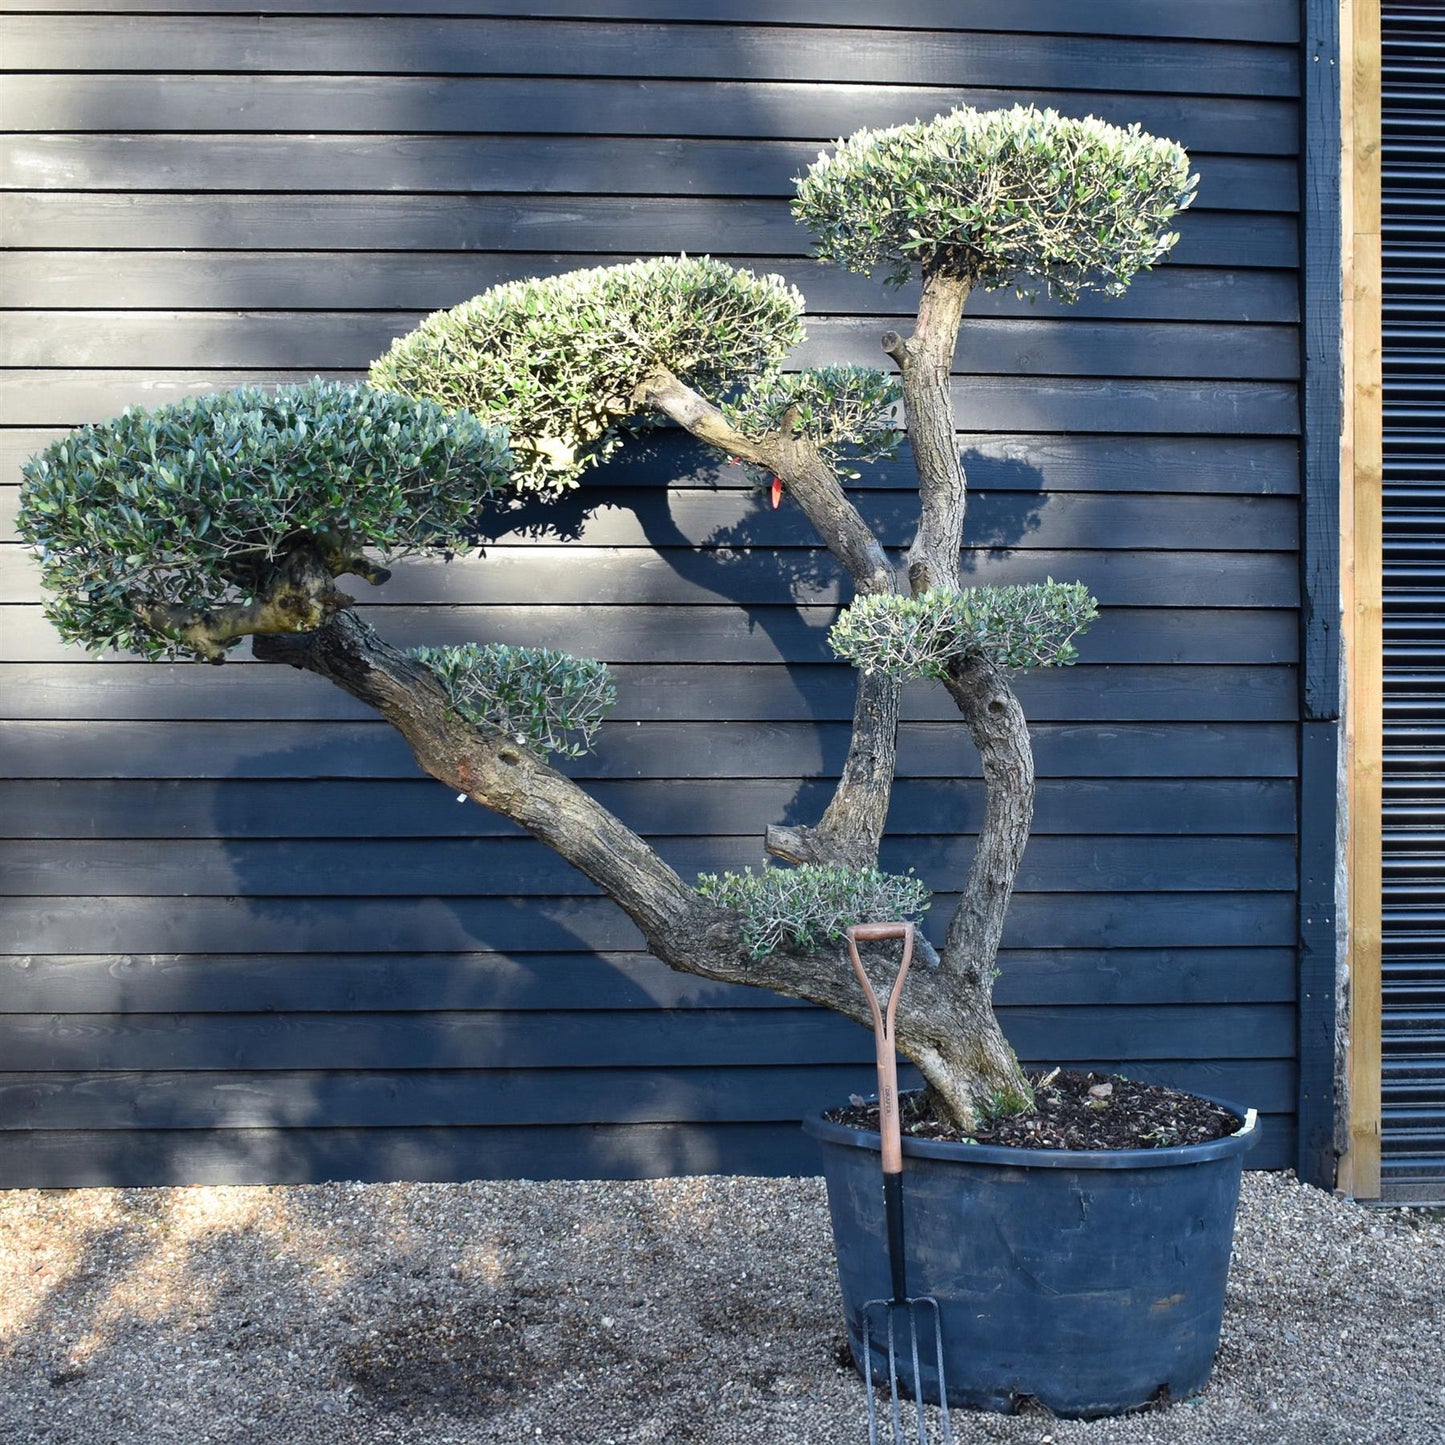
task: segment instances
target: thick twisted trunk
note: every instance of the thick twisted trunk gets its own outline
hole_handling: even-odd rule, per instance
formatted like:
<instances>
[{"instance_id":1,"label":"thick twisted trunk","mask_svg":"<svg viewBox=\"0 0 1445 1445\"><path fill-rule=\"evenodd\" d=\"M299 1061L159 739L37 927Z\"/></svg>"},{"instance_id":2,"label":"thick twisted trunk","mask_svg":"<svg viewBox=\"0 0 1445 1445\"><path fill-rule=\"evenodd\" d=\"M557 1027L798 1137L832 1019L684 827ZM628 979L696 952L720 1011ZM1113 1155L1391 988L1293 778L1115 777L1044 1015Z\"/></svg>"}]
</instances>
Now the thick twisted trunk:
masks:
<instances>
[{"instance_id":1,"label":"thick twisted trunk","mask_svg":"<svg viewBox=\"0 0 1445 1445\"><path fill-rule=\"evenodd\" d=\"M456 715L431 670L382 639L347 609L314 632L254 639L258 659L292 665L322 676L375 710L402 733L425 772L531 832L588 876L635 921L653 954L675 969L722 981L759 986L832 1009L867 1027L871 1021L843 949L831 948L812 954L777 953L756 961L743 948L737 918L700 898L648 844L572 781L527 750ZM964 1123L1012 1086L1012 1054L994 1022L985 987L969 986L946 970L926 942L921 941L899 1018L899 1045L919 1065L936 1096ZM880 986L886 986L896 965L892 945L869 953Z\"/></svg>"},{"instance_id":2,"label":"thick twisted trunk","mask_svg":"<svg viewBox=\"0 0 1445 1445\"><path fill-rule=\"evenodd\" d=\"M935 1112L966 1134L983 1118L1021 1112L1032 1107L1033 1093L1013 1051L998 1024L991 1002L991 983L985 978L976 986L962 986L956 977L948 989L948 1008L916 1014L908 997L909 1015L899 1020L900 1047L920 1068ZM947 969L939 969L940 979L950 978Z\"/></svg>"},{"instance_id":3,"label":"thick twisted trunk","mask_svg":"<svg viewBox=\"0 0 1445 1445\"><path fill-rule=\"evenodd\" d=\"M1032 1104L1032 1094L1015 1057L998 1030L991 1008L992 981L1009 901L1033 818L1034 766L1026 720L1001 671L985 657L974 655L954 660L943 679L979 751L985 786L985 810L968 879L947 931L940 970L953 980L961 1011L955 1036L942 1048L939 1068L925 1071L937 1105L958 1122L984 1103L1016 1109ZM920 482L920 521L908 558L910 585L915 595L930 588L957 588L968 488L958 452L951 394L951 365L969 285L967 279L937 268L924 274L922 300L913 334L906 339L889 332L881 342L900 367L910 442Z\"/></svg>"}]
</instances>

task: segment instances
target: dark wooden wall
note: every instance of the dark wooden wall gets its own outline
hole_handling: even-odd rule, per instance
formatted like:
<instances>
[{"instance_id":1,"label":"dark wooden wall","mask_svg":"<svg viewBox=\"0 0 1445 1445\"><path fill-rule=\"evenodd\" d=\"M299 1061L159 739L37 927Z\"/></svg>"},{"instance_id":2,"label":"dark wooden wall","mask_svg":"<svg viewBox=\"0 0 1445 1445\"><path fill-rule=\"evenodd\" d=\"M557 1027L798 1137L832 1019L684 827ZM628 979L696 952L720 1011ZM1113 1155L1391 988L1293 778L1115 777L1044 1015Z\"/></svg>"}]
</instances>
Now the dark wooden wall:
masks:
<instances>
[{"instance_id":1,"label":"dark wooden wall","mask_svg":"<svg viewBox=\"0 0 1445 1445\"><path fill-rule=\"evenodd\" d=\"M1153 128L1187 144L1203 180L1173 261L1118 302L1028 306L1004 292L976 298L958 357L956 394L973 484L970 575L982 582L1083 578L1105 609L1075 669L1022 680L1043 781L997 992L1006 1029L1026 1060L1103 1064L1258 1105L1268 1125L1254 1164L1288 1164L1294 1156L1299 419L1297 5L1280 0L1016 0L807 0L271 1L264 17L231 0L0 0L0 305L0 488L6 544L0 547L0 1184L813 1171L797 1116L868 1082L870 1043L853 1025L769 996L673 976L642 954L628 920L546 852L419 775L399 739L319 681L242 661L219 669L87 660L52 637L12 526L18 461L68 425L238 382L354 375L421 316L506 278L682 249L782 271L810 297L808 360L882 361L877 341L911 299L813 264L787 209L791 177L840 132L1022 99ZM755 862L766 823L813 816L845 747L852 683L824 646L840 583L794 509L771 512L738 473L664 439L469 561L406 564L370 615L399 641L501 640L563 646L614 663L622 699L597 755L575 769L684 871ZM916 867L941 894L930 927L944 923L980 806L975 759L939 693L910 696L887 865ZM909 540L909 469L902 463L864 480L860 503L893 548Z\"/></svg>"}]
</instances>

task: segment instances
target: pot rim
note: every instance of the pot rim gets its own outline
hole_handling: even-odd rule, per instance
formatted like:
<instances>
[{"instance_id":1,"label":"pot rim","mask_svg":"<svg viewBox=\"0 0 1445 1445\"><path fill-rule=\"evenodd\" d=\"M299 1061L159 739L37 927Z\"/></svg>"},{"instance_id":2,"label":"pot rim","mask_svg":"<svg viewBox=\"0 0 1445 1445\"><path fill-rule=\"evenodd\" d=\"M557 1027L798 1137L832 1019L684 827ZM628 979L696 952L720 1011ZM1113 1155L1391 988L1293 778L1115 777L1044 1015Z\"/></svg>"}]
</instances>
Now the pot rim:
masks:
<instances>
[{"instance_id":1,"label":"pot rim","mask_svg":"<svg viewBox=\"0 0 1445 1445\"><path fill-rule=\"evenodd\" d=\"M1260 1131L1257 1111L1208 1094L1193 1094L1228 1110L1243 1121L1235 1132L1220 1139L1171 1147L1106 1150L1058 1150L919 1139L903 1136L902 1145L905 1156L965 1163L1000 1165L1023 1169L1033 1168L1087 1170L1149 1169L1208 1162L1245 1153L1258 1142ZM881 1153L880 1134L827 1120L821 1112L803 1118L803 1131L821 1142Z\"/></svg>"}]
</instances>

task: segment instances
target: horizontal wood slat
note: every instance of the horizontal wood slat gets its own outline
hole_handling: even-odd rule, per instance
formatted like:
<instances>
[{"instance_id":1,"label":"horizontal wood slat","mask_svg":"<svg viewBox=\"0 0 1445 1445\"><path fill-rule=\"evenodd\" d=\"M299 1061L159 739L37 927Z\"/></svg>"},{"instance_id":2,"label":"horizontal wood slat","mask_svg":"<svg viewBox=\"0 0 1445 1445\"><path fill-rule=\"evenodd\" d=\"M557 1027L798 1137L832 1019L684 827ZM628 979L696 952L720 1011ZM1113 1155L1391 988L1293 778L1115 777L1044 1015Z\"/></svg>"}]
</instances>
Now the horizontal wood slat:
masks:
<instances>
[{"instance_id":1,"label":"horizontal wood slat","mask_svg":"<svg viewBox=\"0 0 1445 1445\"><path fill-rule=\"evenodd\" d=\"M433 137L201 135L0 135L0 190L273 193L282 175L287 193L590 194L601 170L609 175L613 195L792 198L795 178L817 157L817 141L459 136ZM1296 170L1292 159L1203 155L1191 157L1201 176L1200 209L1291 213L1298 209Z\"/></svg>"},{"instance_id":2,"label":"horizontal wood slat","mask_svg":"<svg viewBox=\"0 0 1445 1445\"><path fill-rule=\"evenodd\" d=\"M0 842L0 896L92 897L310 896L348 897L475 896L482 891L515 897L598 895L598 889L549 849L531 839L482 839L295 842L226 840L210 843L191 840ZM1016 886L1025 891L1277 891L1291 889L1294 855L1291 840L1266 837L1146 837L1036 837L1027 848ZM914 871L933 886L947 887L966 876L976 841L968 834L887 839L879 865L892 873ZM763 865L761 837L664 838L656 851L683 876Z\"/></svg>"},{"instance_id":3,"label":"horizontal wood slat","mask_svg":"<svg viewBox=\"0 0 1445 1445\"><path fill-rule=\"evenodd\" d=\"M174 955L0 956L0 1013L276 1013L550 1009L560 996L572 1010L636 1010L698 1007L791 1008L797 1004L767 990L724 984L672 971L647 954L312 954L302 959L284 955ZM1295 995L1293 957L1289 948L1180 948L1004 951L995 997L1001 1005L1291 1002Z\"/></svg>"},{"instance_id":4,"label":"horizontal wood slat","mask_svg":"<svg viewBox=\"0 0 1445 1445\"><path fill-rule=\"evenodd\" d=\"M887 15L887 28L901 30L951 28L979 31L1112 34L1288 43L1298 38L1298 14L1283 0L1212 0L1210 7L1159 6L1156 0L1097 0L1083 16L1071 0L1017 0L1003 16L993 0L895 0ZM871 0L830 0L825 22L812 0L530 0L426 0L426 13L433 15L569 18L605 20L679 20L693 22L762 22L776 24L878 27L881 17ZM0 12L131 13L192 15L255 11L254 0L63 0L0 0ZM267 0L267 15L412 15L417 8L403 0Z\"/></svg>"},{"instance_id":5,"label":"horizontal wood slat","mask_svg":"<svg viewBox=\"0 0 1445 1445\"><path fill-rule=\"evenodd\" d=\"M369 720L369 710L340 690L288 669L232 663L219 670L187 663L146 665L80 661L69 664L10 664L11 687L0 695L0 718L60 721L83 714L95 721L160 720ZM1140 664L1039 671L1020 678L1015 689L1033 721L1289 721L1298 681L1292 667L1174 667ZM737 664L722 687L709 665L644 666L633 664L612 669L619 696L608 723L715 720L722 705L733 720L839 722L852 717L856 674L839 664L793 667ZM904 692L903 715L907 721L952 721L958 714L943 689L917 682Z\"/></svg>"},{"instance_id":6,"label":"horizontal wood slat","mask_svg":"<svg viewBox=\"0 0 1445 1445\"><path fill-rule=\"evenodd\" d=\"M255 254L215 252L28 250L0 253L0 290L17 308L208 309L324 312L366 310L427 312L443 309L503 282L615 263L617 256L413 252L406 254L320 251ZM1071 305L1041 297L1021 299L1008 289L974 293L967 304L970 317L1142 319L1293 324L1299 317L1298 287L1289 271L1240 271L1173 265L1140 276L1122 298L1087 294ZM780 274L806 296L810 313L897 320L917 310L918 286L884 290L874 280L803 258L718 255L720 260L762 274Z\"/></svg>"},{"instance_id":7,"label":"horizontal wood slat","mask_svg":"<svg viewBox=\"0 0 1445 1445\"><path fill-rule=\"evenodd\" d=\"M744 1072L731 1067L590 1069L584 1091L565 1073L519 1070L240 1074L217 1077L176 1072L132 1074L93 1073L58 1076L0 1074L0 1134L10 1129L197 1129L583 1125L676 1123L789 1122L845 1099L868 1084L867 1064L862 1061L842 1066L756 1066ZM1239 1061L1234 1067L1176 1062L1133 1070L1131 1077L1168 1073L1175 1087L1190 1087L1230 1098L1250 1097L1260 1111L1287 1112L1292 1069L1282 1063ZM916 1071L900 1071L900 1087L918 1087Z\"/></svg>"},{"instance_id":8,"label":"horizontal wood slat","mask_svg":"<svg viewBox=\"0 0 1445 1445\"><path fill-rule=\"evenodd\" d=\"M53 1187L324 1182L330 1180L461 1181L482 1178L569 1179L633 1179L689 1174L795 1175L816 1173L820 1166L795 1122L776 1124L659 1124L549 1127L181 1131L34 1131L0 1135L0 1187L23 1187L42 1177ZM1261 1119L1261 1142L1251 1152L1252 1167L1283 1169L1295 1159L1292 1117L1284 1115Z\"/></svg>"},{"instance_id":9,"label":"horizontal wood slat","mask_svg":"<svg viewBox=\"0 0 1445 1445\"><path fill-rule=\"evenodd\" d=\"M725 592L729 573L745 566L714 555L718 549L763 548L759 569L774 575L766 600L785 599L800 575L830 566L804 513L794 504L772 508L764 491L657 490L616 484L603 490L590 484L556 501L478 517L476 526L485 552L453 561L408 563L403 570L436 578L496 575L510 565L532 569L537 575L508 599L520 601L540 591L551 599L546 572L571 570L575 543L578 564L585 566L589 548L637 548L667 558L669 572L698 577L712 572ZM1297 508L1293 498L1075 495L986 490L971 491L965 572L976 549L1182 551L1197 559L1201 542L1210 544L1205 567L1220 553L1268 551L1268 555L1289 554L1297 537ZM854 489L850 497L883 544L901 557L917 520L917 498L906 493ZM0 552L12 566L33 567L24 551ZM378 603L407 602L383 586L371 594ZM429 601L443 600L429 584L412 584ZM645 577L645 556L624 557Z\"/></svg>"},{"instance_id":10,"label":"horizontal wood slat","mask_svg":"<svg viewBox=\"0 0 1445 1445\"><path fill-rule=\"evenodd\" d=\"M83 777L309 778L414 777L418 769L403 739L381 722L312 724L224 722L193 724L7 722L0 726L0 744L10 759L12 778ZM602 730L596 754L569 763L566 770L578 778L835 776L847 749L846 726L775 723L658 723ZM1039 775L1094 777L1163 776L1289 777L1294 771L1292 726L1279 724L1058 724L1039 724L1033 731ZM905 777L978 777L978 763L967 737L955 723L913 723L900 729L899 770Z\"/></svg>"},{"instance_id":11,"label":"horizontal wood slat","mask_svg":"<svg viewBox=\"0 0 1445 1445\"><path fill-rule=\"evenodd\" d=\"M861 128L903 124L965 104L984 110L1030 103L1170 135L1193 153L1294 156L1298 143L1298 115L1289 100L1165 95L1119 95L1057 88L1058 79L1045 89L734 80L716 81L657 79L642 87L629 78L503 77L224 76L72 74L59 86L51 74L10 74L0 98L0 130L15 132L203 132L403 134L453 133L618 136L673 136L684 116L688 136L806 140L822 144Z\"/></svg>"},{"instance_id":12,"label":"horizontal wood slat","mask_svg":"<svg viewBox=\"0 0 1445 1445\"><path fill-rule=\"evenodd\" d=\"M242 1070L353 1069L363 1060L371 1068L585 1068L623 1057L634 1067L865 1062L873 1050L867 1033L841 1015L801 1007L741 1011L575 1013L562 1009L506 1014L468 1012L312 1016L302 1030L294 1020L261 1013L216 1015L74 1014L62 1030L48 1017L0 1014L0 1052L10 1071L35 1073L148 1069L223 1072ZM1001 1023L1022 1057L1053 1052L1064 1033L1118 1059L1285 1057L1292 1054L1293 1010L1285 1004L1220 1005L1222 1051L1214 1039L1201 1039L1196 1011L1186 1006L1093 1006L1077 1009L1064 1031L1054 1010L1018 1007L1000 1010Z\"/></svg>"},{"instance_id":13,"label":"horizontal wood slat","mask_svg":"<svg viewBox=\"0 0 1445 1445\"><path fill-rule=\"evenodd\" d=\"M699 606L689 609L685 632L666 620L667 608L642 605L605 610L565 606L543 608L434 606L424 608L362 607L357 612L397 645L437 645L484 641L554 647L611 662L816 662L832 660L825 638L836 608L726 608ZM1089 663L1289 664L1297 660L1298 642L1286 610L1116 609L1104 614L1080 641L1080 659ZM61 641L37 607L5 606L0 607L0 661L63 662L77 660L76 648Z\"/></svg>"},{"instance_id":14,"label":"horizontal wood slat","mask_svg":"<svg viewBox=\"0 0 1445 1445\"><path fill-rule=\"evenodd\" d=\"M408 780L120 780L114 778L0 781L0 836L18 839L73 838L425 838L521 836L515 826L480 808L462 806L434 780L418 777ZM1193 832L1203 835L1291 834L1294 827L1294 795L1291 780L1278 778L1166 778L1044 779L1038 781L1034 833L1074 835ZM769 822L822 813L832 780L688 779L589 782L587 791L638 831L650 836L759 835ZM983 808L981 780L901 778L896 785L888 832L896 837L977 831Z\"/></svg>"},{"instance_id":15,"label":"horizontal wood slat","mask_svg":"<svg viewBox=\"0 0 1445 1445\"><path fill-rule=\"evenodd\" d=\"M1155 437L1126 435L996 434L971 432L957 438L974 497L980 492L1138 492L1162 495L1216 496L1295 495L1299 487L1299 449L1293 438ZM649 438L647 447L631 448L619 459L583 475L577 494L578 501L607 502L619 486L687 489L752 490L752 484L719 454L683 444L675 433L662 431ZM0 430L0 483L17 480L21 462L64 432L62 428L28 426ZM917 478L906 446L896 461L868 468L867 490L899 489L916 493ZM0 485L0 521L13 532L16 498L13 487Z\"/></svg>"},{"instance_id":16,"label":"horizontal wood slat","mask_svg":"<svg viewBox=\"0 0 1445 1445\"><path fill-rule=\"evenodd\" d=\"M567 197L354 196L277 194L248 198L243 206L227 196L32 192L10 193L0 214L0 247L91 250L99 237L117 251L190 249L264 252L319 248L341 251L423 251L590 252L628 259L640 253L707 253L724 237L728 250L757 256L800 257L809 253L809 241L782 201L742 199ZM1288 268L1297 264L1297 220L1287 215L1203 211L1180 218L1180 242L1170 256L1181 264L1236 268Z\"/></svg>"},{"instance_id":17,"label":"horizontal wood slat","mask_svg":"<svg viewBox=\"0 0 1445 1445\"><path fill-rule=\"evenodd\" d=\"M1115 549L1195 550L1206 540L1212 551L1292 551L1297 537L1297 505L1290 498L1068 495L975 489L969 491L967 549L1024 546ZM771 507L762 490L726 493L672 489L665 495L615 484L598 496L590 485L554 504L525 507L493 524L480 518L482 540L519 547L556 541L558 532L582 545L672 547L760 545L817 547L817 536L797 506ZM917 495L852 488L850 496L886 547L901 549L909 539L917 517Z\"/></svg>"},{"instance_id":18,"label":"horizontal wood slat","mask_svg":"<svg viewBox=\"0 0 1445 1445\"><path fill-rule=\"evenodd\" d=\"M229 1128L351 1128L476 1125L506 1126L789 1121L858 1089L857 1066L754 1066L744 1079L731 1067L588 1069L586 1089L578 1089L576 1079L555 1071L513 1070L243 1074L219 1078L187 1072L67 1075L53 1082L33 1075L0 1074L0 1126L38 1129Z\"/></svg>"},{"instance_id":19,"label":"horizontal wood slat","mask_svg":"<svg viewBox=\"0 0 1445 1445\"><path fill-rule=\"evenodd\" d=\"M112 899L0 900L0 935L16 953L215 953L243 949L269 953L328 952L353 939L378 952L513 950L633 950L641 946L639 933L614 904L602 899L415 899L401 900L297 899ZM1296 941L1289 893L1125 894L1017 894L1003 939L1010 948L1281 947ZM928 928L948 917L954 899L945 893L937 897Z\"/></svg>"},{"instance_id":20,"label":"horizontal wood slat","mask_svg":"<svg viewBox=\"0 0 1445 1445\"><path fill-rule=\"evenodd\" d=\"M1042 378L1023 388L1010 379L982 376L954 382L954 394L959 424L968 430L1033 431L1117 432L1131 425L1144 432L1294 435L1298 432L1298 397L1294 385L1265 381L1226 381ZM224 367L198 375L163 371L53 370L0 373L0 425L74 425L117 414L128 405L153 406L237 385L305 381L315 374L347 380L361 379L353 372L304 369L290 376L277 367L258 372Z\"/></svg>"},{"instance_id":21,"label":"horizontal wood slat","mask_svg":"<svg viewBox=\"0 0 1445 1445\"><path fill-rule=\"evenodd\" d=\"M192 1130L52 1131L0 1132L0 1187L33 1187L37 1178L56 1188L226 1184L293 1184L353 1180L467 1181L480 1178L573 1179L631 1179L707 1173L773 1175L814 1173L820 1166L808 1153L796 1121L784 1124L651 1124L545 1127Z\"/></svg>"},{"instance_id":22,"label":"horizontal wood slat","mask_svg":"<svg viewBox=\"0 0 1445 1445\"><path fill-rule=\"evenodd\" d=\"M407 562L398 566L389 584L369 597L390 607L429 604L504 606L541 593L558 606L767 605L789 590L801 607L840 607L850 599L851 589L828 554L767 549L725 555L672 548L655 551L565 546L556 549L488 547L486 557ZM1102 608L1143 607L1158 598L1157 560L1138 549L1113 553L1020 548L965 553L967 586L1035 583L1045 577L1083 580ZM1298 579L1288 551L1263 554L1174 552L1170 558L1171 602L1175 608L1289 608L1298 602ZM40 573L29 553L17 545L0 546L0 603L33 603L41 600ZM1112 539L1127 547L1128 526L1123 524ZM1046 676L1036 687L1060 685ZM1106 528L1096 540L1110 539Z\"/></svg>"},{"instance_id":23,"label":"horizontal wood slat","mask_svg":"<svg viewBox=\"0 0 1445 1445\"><path fill-rule=\"evenodd\" d=\"M96 312L12 311L0 342L0 367L116 368L141 355L154 368L365 369L423 319L420 313L333 312L321 317L296 312ZM954 372L976 376L1117 376L1294 379L1300 369L1295 328L1184 323L979 318L963 331L954 363ZM790 358L797 367L831 364L875 365L882 362L878 321L823 318L810 321L808 339Z\"/></svg>"},{"instance_id":24,"label":"horizontal wood slat","mask_svg":"<svg viewBox=\"0 0 1445 1445\"><path fill-rule=\"evenodd\" d=\"M150 15L116 19L69 15L0 17L0 52L14 71L81 71L208 74L309 72L323 56L327 74L520 74L777 80L1048 87L1065 75L1073 88L1197 94L1291 97L1298 92L1298 61L1293 48L1091 35L1086 37L953 32L636 23L602 25L556 20L389 17L271 17L261 24L249 18Z\"/></svg>"}]
</instances>

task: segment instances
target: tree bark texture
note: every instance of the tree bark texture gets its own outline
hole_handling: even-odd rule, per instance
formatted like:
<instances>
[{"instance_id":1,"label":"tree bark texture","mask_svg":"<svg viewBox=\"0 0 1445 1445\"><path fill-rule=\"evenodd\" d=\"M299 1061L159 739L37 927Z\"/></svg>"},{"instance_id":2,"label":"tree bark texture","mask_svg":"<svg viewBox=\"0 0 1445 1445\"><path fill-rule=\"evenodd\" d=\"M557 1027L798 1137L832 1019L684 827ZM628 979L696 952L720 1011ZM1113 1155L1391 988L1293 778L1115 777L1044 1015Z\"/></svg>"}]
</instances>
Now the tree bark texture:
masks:
<instances>
[{"instance_id":1,"label":"tree bark texture","mask_svg":"<svg viewBox=\"0 0 1445 1445\"><path fill-rule=\"evenodd\" d=\"M908 554L908 575L914 595L930 588L957 588L966 504L966 482L959 455L951 393L951 369L963 308L970 290L969 280L939 267L924 274L922 297L913 335L905 339L893 332L885 333L881 345L899 366L909 442L920 481L921 510L918 530Z\"/></svg>"},{"instance_id":2,"label":"tree bark texture","mask_svg":"<svg viewBox=\"0 0 1445 1445\"><path fill-rule=\"evenodd\" d=\"M901 689L899 682L878 672L870 673L857 671L853 725L849 749L836 791L817 827L769 826L765 846L771 855L796 863L840 862L852 867L875 866L891 800Z\"/></svg>"},{"instance_id":3,"label":"tree bark texture","mask_svg":"<svg viewBox=\"0 0 1445 1445\"><path fill-rule=\"evenodd\" d=\"M967 881L947 931L941 963L963 996L992 1017L992 981L1007 908L1031 826L1034 801L1034 769L1031 744L1024 714L1001 671L988 659L975 655L953 661L944 680L979 752L985 787L985 812ZM909 582L915 595L931 588L958 588L968 489L957 447L955 415L951 395L951 366L970 282L943 267L924 272L921 304L913 334L906 340L891 332L881 342L900 367L909 439L920 481L920 521L908 555ZM994 1091L1020 1102L1033 1100L1027 1083L1012 1054L986 1061L989 1077L1008 1080ZM966 1104L931 1083L936 1099L958 1118ZM971 1022L963 1037L975 1037Z\"/></svg>"},{"instance_id":4,"label":"tree bark texture","mask_svg":"<svg viewBox=\"0 0 1445 1445\"><path fill-rule=\"evenodd\" d=\"M968 879L948 929L943 955L945 965L961 978L982 985L992 976L1015 879L1031 829L1035 791L1034 763L1027 725L1020 705L1000 670L986 658L972 655L951 664L945 681L979 753L985 784L985 810Z\"/></svg>"},{"instance_id":5,"label":"tree bark texture","mask_svg":"<svg viewBox=\"0 0 1445 1445\"><path fill-rule=\"evenodd\" d=\"M171 604L137 603L136 612L151 630L178 638L211 662L223 662L228 645L244 636L293 633L318 627L332 614L350 605L354 599L332 586L334 573L318 544L295 546L271 566L266 591L255 599L197 611ZM383 570L370 567L373 575Z\"/></svg>"},{"instance_id":6,"label":"tree bark texture","mask_svg":"<svg viewBox=\"0 0 1445 1445\"><path fill-rule=\"evenodd\" d=\"M894 570L877 538L851 502L833 470L808 439L776 431L752 439L732 426L720 410L665 370L659 369L638 390L637 400L662 412L697 438L727 453L775 474L808 517L823 542L847 571L858 593L891 592L895 586Z\"/></svg>"},{"instance_id":7,"label":"tree bark texture","mask_svg":"<svg viewBox=\"0 0 1445 1445\"><path fill-rule=\"evenodd\" d=\"M639 401L657 408L700 440L772 472L809 519L824 544L846 570L858 594L892 593L897 587L895 572L880 542L849 499L836 474L811 441L783 429L752 439L733 428L720 410L662 369L639 389ZM853 731L838 785L821 821L814 827L770 826L765 843L768 853L795 863L840 862L854 867L877 864L895 773L900 684L890 678L858 673L856 680Z\"/></svg>"},{"instance_id":8,"label":"tree bark texture","mask_svg":"<svg viewBox=\"0 0 1445 1445\"><path fill-rule=\"evenodd\" d=\"M323 676L379 712L403 734L424 771L531 832L592 880L634 920L652 953L671 967L718 980L756 985L830 1008L868 1027L869 1013L842 948L751 958L742 944L739 918L704 901L638 836L544 759L453 711L435 674L361 623L333 588L326 565L307 563L316 611L291 635L256 637L256 657L297 666ZM1032 816L1033 762L1024 716L1002 673L983 657L966 657L951 664L945 683L981 756L986 793L985 814L972 866L940 956L923 940L897 1017L898 1045L919 1065L937 1105L966 1131L984 1111L1027 1101L1029 1088L991 1009L992 980L1002 927ZM939 271L926 277L916 329L906 341L890 333L883 343L900 365L909 433L920 476L921 523L908 555L911 590L957 586L966 496L949 389L952 358L968 284ZM639 388L636 402L659 410L708 444L775 473L862 594L894 592L898 584L889 559L816 446L787 427L751 438L733 428L720 410L663 370ZM834 797L817 826L769 828L768 850L795 862L876 863L894 779L900 684L879 674L859 673L849 753ZM896 965L889 946L876 944L864 953L880 993L889 988Z\"/></svg>"},{"instance_id":9,"label":"tree bark texture","mask_svg":"<svg viewBox=\"0 0 1445 1445\"><path fill-rule=\"evenodd\" d=\"M316 631L288 636L259 636L252 645L259 660L292 664L327 679L378 712L403 734L424 772L528 830L596 883L635 921L654 955L675 969L726 982L759 986L824 1006L871 1028L869 1010L842 948L829 948L814 954L780 952L757 961L746 952L737 917L708 903L680 879L647 843L567 777L499 733L471 724L450 709L441 685L428 668L382 639L351 612L343 609ZM897 1020L900 1047L918 1063L935 1094L964 1122L1012 1084L1013 1055L994 1020L985 992L962 987L922 939ZM877 945L864 952L880 995L889 987L897 963L892 946Z\"/></svg>"}]
</instances>

